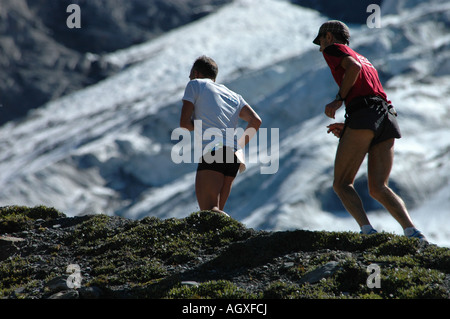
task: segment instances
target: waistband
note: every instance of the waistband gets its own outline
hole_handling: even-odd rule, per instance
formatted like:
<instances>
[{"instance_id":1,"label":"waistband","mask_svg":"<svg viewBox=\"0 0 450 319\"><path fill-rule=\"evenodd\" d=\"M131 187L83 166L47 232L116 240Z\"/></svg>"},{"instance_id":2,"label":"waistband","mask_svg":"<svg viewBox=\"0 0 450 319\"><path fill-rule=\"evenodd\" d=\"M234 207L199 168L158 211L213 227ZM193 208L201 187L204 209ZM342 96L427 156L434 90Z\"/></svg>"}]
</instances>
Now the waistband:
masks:
<instances>
[{"instance_id":1,"label":"waistband","mask_svg":"<svg viewBox=\"0 0 450 319\"><path fill-rule=\"evenodd\" d=\"M346 104L346 114L347 116L361 109L370 107L375 104L377 104L382 105L385 110L394 115L397 116L397 112L395 111L394 107L383 98L379 96L375 95L370 95L368 96L362 96L354 98L347 106Z\"/></svg>"},{"instance_id":2,"label":"waistband","mask_svg":"<svg viewBox=\"0 0 450 319\"><path fill-rule=\"evenodd\" d=\"M375 95L369 95L367 96L360 96L356 97L349 102L351 103L346 104L346 108L349 109L355 108L357 104L358 105L363 104L364 106L368 106L371 101L375 102L382 101L386 102L386 100L379 96Z\"/></svg>"}]
</instances>

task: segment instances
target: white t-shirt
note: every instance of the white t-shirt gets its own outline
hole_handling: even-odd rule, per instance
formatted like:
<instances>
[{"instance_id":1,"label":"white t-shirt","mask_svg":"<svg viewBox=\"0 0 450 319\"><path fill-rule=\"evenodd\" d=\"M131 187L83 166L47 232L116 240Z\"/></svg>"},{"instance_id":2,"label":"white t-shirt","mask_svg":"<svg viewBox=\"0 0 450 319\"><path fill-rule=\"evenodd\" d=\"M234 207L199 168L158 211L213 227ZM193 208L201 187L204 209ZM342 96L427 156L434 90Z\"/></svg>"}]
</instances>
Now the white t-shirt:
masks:
<instances>
[{"instance_id":1,"label":"white t-shirt","mask_svg":"<svg viewBox=\"0 0 450 319\"><path fill-rule=\"evenodd\" d=\"M240 111L247 103L240 95L232 91L225 86L217 83L209 79L194 79L189 82L186 87L183 99L194 104L194 120L201 120L202 130L202 144L203 148L209 145L215 140L217 140L217 136L214 136L209 139L205 138L205 131L208 129L214 129L221 132L224 146L231 147L238 151L237 138L234 133L231 140L227 137L227 128L231 128L236 129L238 123ZM204 149L204 153L211 150Z\"/></svg>"}]
</instances>

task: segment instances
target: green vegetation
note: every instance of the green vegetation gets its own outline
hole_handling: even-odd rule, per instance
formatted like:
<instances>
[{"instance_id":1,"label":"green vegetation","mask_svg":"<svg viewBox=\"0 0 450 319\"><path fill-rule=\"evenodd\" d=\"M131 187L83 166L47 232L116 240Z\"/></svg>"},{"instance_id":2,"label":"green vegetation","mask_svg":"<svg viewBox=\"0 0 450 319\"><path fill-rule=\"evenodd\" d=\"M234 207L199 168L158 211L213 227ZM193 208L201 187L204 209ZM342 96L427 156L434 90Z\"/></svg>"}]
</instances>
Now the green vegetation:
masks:
<instances>
[{"instance_id":1,"label":"green vegetation","mask_svg":"<svg viewBox=\"0 0 450 319\"><path fill-rule=\"evenodd\" d=\"M39 206L32 208L21 206L9 206L0 208L0 234L17 232L29 229L33 227L35 220L39 219L48 220L62 217L66 217L66 215L58 211L53 208L49 208L44 206Z\"/></svg>"},{"instance_id":2,"label":"green vegetation","mask_svg":"<svg viewBox=\"0 0 450 319\"><path fill-rule=\"evenodd\" d=\"M59 277L67 278L66 267L70 264L79 264L82 272L82 287L98 287L102 298L230 298L237 299L274 298L298 299L323 298L369 298L373 299L418 298L450 298L450 249L431 245L421 246L419 241L387 233L364 236L352 232L298 231L274 232L255 231L228 217L208 211L194 213L183 219L174 218L163 220L153 217L131 220L115 216L95 215L69 218L54 209L41 206L33 208L11 206L0 209L0 235L6 234L26 239L18 244L14 252L0 260L0 298L47 298L56 291L47 283ZM380 288L369 288L366 282L369 275L367 266L376 263L380 269ZM330 262L334 263L334 271L313 282L305 281L307 275ZM183 281L195 281L195 284L184 285Z\"/></svg>"}]
</instances>

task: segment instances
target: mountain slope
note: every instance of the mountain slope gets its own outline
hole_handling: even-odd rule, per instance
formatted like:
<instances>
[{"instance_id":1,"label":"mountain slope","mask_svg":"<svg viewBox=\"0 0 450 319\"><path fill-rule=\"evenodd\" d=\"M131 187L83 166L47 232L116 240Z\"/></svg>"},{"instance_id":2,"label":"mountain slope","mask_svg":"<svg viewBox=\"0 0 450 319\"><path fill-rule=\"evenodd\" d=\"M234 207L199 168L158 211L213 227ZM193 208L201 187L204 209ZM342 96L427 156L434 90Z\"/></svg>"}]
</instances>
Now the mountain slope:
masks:
<instances>
[{"instance_id":1,"label":"mountain slope","mask_svg":"<svg viewBox=\"0 0 450 319\"><path fill-rule=\"evenodd\" d=\"M317 47L311 43L321 23L327 19L316 12L281 1L266 0L255 2L241 0L224 7L214 14L146 43L109 54L105 59L123 70L116 75L88 88L55 101L34 112L24 121L8 124L0 129L0 205L34 205L42 204L58 208L72 215L101 212L135 218L147 216L183 217L198 209L193 188L195 164L174 164L171 160L172 146L178 141L171 141L171 133L178 125L180 102L192 62L201 54L211 55L219 64L219 81L238 91L260 114L270 139L273 128L279 131L279 168L276 174L261 174L263 150L258 150L258 163L252 163L244 174L237 178L226 209L234 217L250 227L279 230L297 228L303 229L356 230L356 224L344 211L331 186L334 154L337 140L326 132L326 125L332 122L323 115L323 106L333 98L337 88ZM435 0L425 4L417 1L383 2L382 29L369 29L365 26L352 26L352 46L370 59L379 70L388 95L400 114L399 120L404 136L397 143L391 186L403 196L418 227L424 230L433 242L450 246L450 230L446 226L450 217L449 122L450 67L449 4ZM386 231L400 232L399 227L387 213L366 194L365 163L357 178L356 184L364 199L374 226ZM342 109L336 119L343 119Z\"/></svg>"},{"instance_id":2,"label":"mountain slope","mask_svg":"<svg viewBox=\"0 0 450 319\"><path fill-rule=\"evenodd\" d=\"M315 12L294 10L288 15L281 13L292 6L277 2L278 10L270 13L270 3L266 1L256 9L244 2L236 4L218 14L171 33L150 43L119 52L110 57L110 61L119 66L127 66L139 60L144 61L98 84L49 104L45 107L32 113L26 121L5 125L2 129L2 164L1 183L6 186L2 194L3 201L31 202L45 196L57 206L72 207L74 213L80 211L77 207L77 193L70 187L74 184L82 184L86 177L97 177L107 183L113 179L104 180L103 175L119 174L122 169L124 176L139 168L135 164L146 165L139 155L152 160L151 167L142 167L146 174L135 174L145 186L158 186L179 176L165 173L165 166L183 172L191 169L166 162L171 148L170 131L177 126L179 113L177 106L193 60L199 55L206 52L215 57L221 66L221 78L228 78L234 74L238 75L246 67L256 68L272 59L279 50L285 56L302 48L299 40L294 47L282 47L293 33L302 27L293 23L305 15L308 22L312 16L320 23L320 18ZM69 176L55 187L44 189L38 186L53 183L45 179L52 177L51 170L61 170L60 178L64 179L62 171ZM242 25L234 25L234 31L227 27L236 19L251 28L247 36L251 41L240 43L235 40L241 36ZM211 30L215 30L213 34L229 33L225 39L214 38L215 43L210 42L211 48L204 49L200 44L211 37ZM115 192L120 185L95 185L95 189L103 189L106 196ZM275 36L284 34L284 38L279 38L263 61L258 55L266 51ZM259 21L256 16L265 14L268 20L276 12L279 18L270 24ZM96 191L86 188L83 184L82 192L88 196ZM241 61L235 62L233 56L243 51ZM290 18L290 26L281 20ZM221 46L227 46L228 52L220 50ZM181 56L179 52L188 52L192 46L191 52ZM33 189L42 195L33 195ZM92 165L96 173L90 172ZM107 208L108 213L115 211ZM220 55L213 51L222 51ZM158 180L165 176L166 180Z\"/></svg>"},{"instance_id":3,"label":"mountain slope","mask_svg":"<svg viewBox=\"0 0 450 319\"><path fill-rule=\"evenodd\" d=\"M44 0L3 0L0 4L0 70L0 106L0 124L23 118L30 109L37 108L45 103L93 84L115 73L116 69L103 61L103 54L121 49L150 40L167 31L198 19L210 13L231 0L154 0L150 1L140 0L79 1L67 0L52 1ZM81 28L68 28L66 22L70 14L66 10L71 3L80 5Z\"/></svg>"}]
</instances>

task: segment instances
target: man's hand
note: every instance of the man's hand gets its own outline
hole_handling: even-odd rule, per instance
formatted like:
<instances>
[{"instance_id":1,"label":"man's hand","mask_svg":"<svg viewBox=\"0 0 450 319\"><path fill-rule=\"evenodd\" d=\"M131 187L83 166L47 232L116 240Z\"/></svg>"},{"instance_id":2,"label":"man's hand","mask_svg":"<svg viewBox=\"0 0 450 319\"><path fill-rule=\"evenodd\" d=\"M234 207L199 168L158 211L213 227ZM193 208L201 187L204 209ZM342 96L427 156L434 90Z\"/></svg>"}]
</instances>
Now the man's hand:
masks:
<instances>
[{"instance_id":1,"label":"man's hand","mask_svg":"<svg viewBox=\"0 0 450 319\"><path fill-rule=\"evenodd\" d=\"M340 138L342 135L342 134L344 127L344 123L334 123L327 126L328 130L327 133L333 133L336 137Z\"/></svg>"},{"instance_id":2,"label":"man's hand","mask_svg":"<svg viewBox=\"0 0 450 319\"><path fill-rule=\"evenodd\" d=\"M340 101L334 100L334 101L326 105L325 110L325 112L326 116L327 116L334 119L336 111L342 106L343 102L344 101Z\"/></svg>"}]
</instances>

